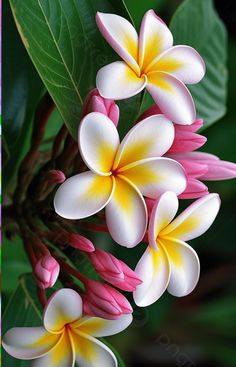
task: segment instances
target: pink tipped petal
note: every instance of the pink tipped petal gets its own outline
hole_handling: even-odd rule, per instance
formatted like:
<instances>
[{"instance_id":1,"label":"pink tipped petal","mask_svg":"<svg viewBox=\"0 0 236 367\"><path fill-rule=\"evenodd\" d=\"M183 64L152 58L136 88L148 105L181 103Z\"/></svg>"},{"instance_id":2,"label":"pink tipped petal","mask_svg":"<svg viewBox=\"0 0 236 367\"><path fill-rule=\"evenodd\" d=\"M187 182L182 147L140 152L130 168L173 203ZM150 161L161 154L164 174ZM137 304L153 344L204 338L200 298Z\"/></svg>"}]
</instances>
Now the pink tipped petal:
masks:
<instances>
[{"instance_id":1,"label":"pink tipped petal","mask_svg":"<svg viewBox=\"0 0 236 367\"><path fill-rule=\"evenodd\" d=\"M153 208L150 218L148 234L149 234L149 243L155 250L157 246L157 239L159 232L163 229L172 221L176 214L178 210L178 199L175 193L170 191L168 191L161 195L161 196L156 202Z\"/></svg>"},{"instance_id":2,"label":"pink tipped petal","mask_svg":"<svg viewBox=\"0 0 236 367\"><path fill-rule=\"evenodd\" d=\"M152 157L158 157L163 155L169 149L173 142L174 138L174 127L171 121L170 121L163 115L155 115L147 118L141 121L132 128L127 134L122 141L118 150L115 161L115 167L123 167L133 162Z\"/></svg>"},{"instance_id":3,"label":"pink tipped petal","mask_svg":"<svg viewBox=\"0 0 236 367\"><path fill-rule=\"evenodd\" d=\"M119 145L119 136L116 128L111 120L106 116L98 112L92 112L84 117L80 125L79 132L79 144L81 155L88 167L96 173L103 175L105 175L109 173L112 167L114 161L115 155Z\"/></svg>"},{"instance_id":4,"label":"pink tipped petal","mask_svg":"<svg viewBox=\"0 0 236 367\"><path fill-rule=\"evenodd\" d=\"M179 159L177 154L174 154L169 157L177 161L182 165L185 170L188 177L189 178L195 178L200 177L206 173L208 172L208 168L207 164L201 163L199 163L195 161L190 161L186 159Z\"/></svg>"},{"instance_id":5,"label":"pink tipped petal","mask_svg":"<svg viewBox=\"0 0 236 367\"><path fill-rule=\"evenodd\" d=\"M195 132L199 130L203 125L204 123L202 119L199 119L195 120L193 124L189 125L185 126L187 125L177 125L174 127L180 131L185 132Z\"/></svg>"},{"instance_id":6,"label":"pink tipped petal","mask_svg":"<svg viewBox=\"0 0 236 367\"><path fill-rule=\"evenodd\" d=\"M208 171L204 174L202 175L201 180L207 180L211 181L220 180L224 180L236 178L236 165L235 163L221 160L214 161L212 160L208 160L210 161L206 161L208 167Z\"/></svg>"},{"instance_id":7,"label":"pink tipped petal","mask_svg":"<svg viewBox=\"0 0 236 367\"><path fill-rule=\"evenodd\" d=\"M205 64L202 58L196 50L191 47L187 46L178 45L170 48L164 52L151 63L147 71L161 71L169 73L176 77L184 83L187 84L194 84L199 82L203 77L205 73Z\"/></svg>"},{"instance_id":8,"label":"pink tipped petal","mask_svg":"<svg viewBox=\"0 0 236 367\"><path fill-rule=\"evenodd\" d=\"M220 206L220 199L218 194L209 194L199 199L192 204L186 209L168 226L161 232L161 236L169 237L178 239L184 241L190 240L199 236L206 232L211 225L215 219L219 210Z\"/></svg>"},{"instance_id":9,"label":"pink tipped petal","mask_svg":"<svg viewBox=\"0 0 236 367\"><path fill-rule=\"evenodd\" d=\"M117 126L119 121L119 116L120 114L118 105L114 104L112 104L109 111L109 116L112 121L113 122L115 126Z\"/></svg>"},{"instance_id":10,"label":"pink tipped petal","mask_svg":"<svg viewBox=\"0 0 236 367\"><path fill-rule=\"evenodd\" d=\"M106 98L110 98L116 100L120 100L124 99L129 98L137 94L144 89L147 83L147 79L146 76L142 76L138 77L132 69L125 63L121 61L117 61L103 67L99 70L97 74L96 81L97 87L101 95Z\"/></svg>"},{"instance_id":11,"label":"pink tipped petal","mask_svg":"<svg viewBox=\"0 0 236 367\"><path fill-rule=\"evenodd\" d=\"M199 134L198 134L191 132L179 130L178 127L184 127L181 125L175 125L175 136L174 141L171 147L168 151L168 154L175 153L179 153L191 151L195 150L199 148L206 143L207 139L207 138ZM186 127L191 126L190 124Z\"/></svg>"},{"instance_id":12,"label":"pink tipped petal","mask_svg":"<svg viewBox=\"0 0 236 367\"><path fill-rule=\"evenodd\" d=\"M118 363L114 354L105 344L98 340L86 334L78 333L74 331L72 334L76 356L76 362L79 367L118 367Z\"/></svg>"},{"instance_id":13,"label":"pink tipped petal","mask_svg":"<svg viewBox=\"0 0 236 367\"><path fill-rule=\"evenodd\" d=\"M141 241L145 233L147 224L147 209L142 195L128 182L120 177L116 177L116 187L112 198L106 208L106 220L108 228L113 239L122 246L129 247L134 247Z\"/></svg>"},{"instance_id":14,"label":"pink tipped petal","mask_svg":"<svg viewBox=\"0 0 236 367\"><path fill-rule=\"evenodd\" d=\"M56 193L54 200L54 207L57 214L64 218L71 219L81 219L92 215L104 208L111 198L114 187L114 183L112 177L99 176L90 171L87 171L69 178L60 186Z\"/></svg>"},{"instance_id":15,"label":"pink tipped petal","mask_svg":"<svg viewBox=\"0 0 236 367\"><path fill-rule=\"evenodd\" d=\"M142 20L140 31L139 44L139 63L142 70L145 70L152 61L165 50L169 49L173 44L173 39L172 35L170 31L164 22L157 16L153 10L148 10L145 14Z\"/></svg>"},{"instance_id":16,"label":"pink tipped petal","mask_svg":"<svg viewBox=\"0 0 236 367\"><path fill-rule=\"evenodd\" d=\"M209 194L208 187L200 181L194 178L189 177L187 181L187 186L184 192L177 197L180 199L192 199L199 198L208 194Z\"/></svg>"},{"instance_id":17,"label":"pink tipped petal","mask_svg":"<svg viewBox=\"0 0 236 367\"><path fill-rule=\"evenodd\" d=\"M137 288L133 295L135 303L140 307L145 307L152 304L159 299L166 289L169 282L170 274L170 267L168 257L166 251L161 247L155 250L150 247L147 248L137 265L135 271L143 282Z\"/></svg>"},{"instance_id":18,"label":"pink tipped petal","mask_svg":"<svg viewBox=\"0 0 236 367\"><path fill-rule=\"evenodd\" d=\"M60 339L60 335L52 334L48 333L43 327L19 327L10 329L4 336L2 344L7 353L16 358L25 360L37 358L47 353L57 344Z\"/></svg>"},{"instance_id":19,"label":"pink tipped petal","mask_svg":"<svg viewBox=\"0 0 236 367\"><path fill-rule=\"evenodd\" d=\"M97 11L96 20L99 29L103 36L110 45L118 54L134 71L139 72L139 67L137 63L138 53L138 36L136 31L132 24L124 18L120 16L114 14L110 14L98 12Z\"/></svg>"},{"instance_id":20,"label":"pink tipped petal","mask_svg":"<svg viewBox=\"0 0 236 367\"><path fill-rule=\"evenodd\" d=\"M168 254L171 266L171 274L169 283L167 289L169 293L175 296L180 297L185 296L192 292L196 285L198 281L200 272L200 265L198 257L196 253L189 245L182 241L169 239L164 239L163 244Z\"/></svg>"},{"instance_id":21,"label":"pink tipped petal","mask_svg":"<svg viewBox=\"0 0 236 367\"><path fill-rule=\"evenodd\" d=\"M154 199L158 198L162 194L166 191L173 191L178 195L184 191L186 187L186 176L184 170L181 165L177 162L171 159L167 158L150 158L145 160L136 162L132 165L128 166L127 165L125 170L120 173L130 180L139 190L143 195L149 198Z\"/></svg>"},{"instance_id":22,"label":"pink tipped petal","mask_svg":"<svg viewBox=\"0 0 236 367\"><path fill-rule=\"evenodd\" d=\"M48 366L53 367L74 367L75 359L75 357L74 352L70 337L65 331L61 336L60 340L56 346L56 347L51 350L50 351L50 352L38 359L33 362L32 367L44 367Z\"/></svg>"},{"instance_id":23,"label":"pink tipped petal","mask_svg":"<svg viewBox=\"0 0 236 367\"><path fill-rule=\"evenodd\" d=\"M65 289L61 289L55 293L53 295L49 300L45 308L44 315L44 325L47 330L51 332L60 332L63 327L68 323L72 322L76 320L82 316L82 300L79 294L73 290L68 288L63 288Z\"/></svg>"},{"instance_id":24,"label":"pink tipped petal","mask_svg":"<svg viewBox=\"0 0 236 367\"><path fill-rule=\"evenodd\" d=\"M152 72L148 74L148 80L147 89L152 96L154 100L160 108L167 118L176 123L182 125L189 125L193 123L196 117L196 112L194 102L192 97L189 91L183 83L175 77L170 74L163 72Z\"/></svg>"},{"instance_id":25,"label":"pink tipped petal","mask_svg":"<svg viewBox=\"0 0 236 367\"><path fill-rule=\"evenodd\" d=\"M120 316L118 320L108 320L96 317L85 317L81 319L81 323L80 324L79 323L77 328L78 332L80 332L96 337L104 337L112 335L119 333L127 328L131 323L133 319L133 318L131 314L124 314Z\"/></svg>"}]
</instances>

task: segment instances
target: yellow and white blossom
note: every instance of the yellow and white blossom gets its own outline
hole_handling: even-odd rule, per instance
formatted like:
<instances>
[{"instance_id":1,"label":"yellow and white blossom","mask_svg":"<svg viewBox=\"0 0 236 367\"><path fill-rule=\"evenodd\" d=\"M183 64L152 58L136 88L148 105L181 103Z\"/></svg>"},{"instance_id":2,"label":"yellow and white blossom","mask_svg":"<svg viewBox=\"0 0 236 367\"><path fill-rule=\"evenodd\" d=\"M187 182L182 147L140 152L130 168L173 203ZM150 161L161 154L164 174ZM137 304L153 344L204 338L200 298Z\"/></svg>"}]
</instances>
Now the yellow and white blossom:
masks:
<instances>
[{"instance_id":1,"label":"yellow and white blossom","mask_svg":"<svg viewBox=\"0 0 236 367\"><path fill-rule=\"evenodd\" d=\"M171 121L181 124L192 124L196 118L195 106L192 97L185 84L194 84L199 82L203 77L205 73L205 65L203 60L196 50L191 47L183 45L173 46L173 38L171 32L163 21L157 16L153 10L148 10L144 16L141 25L139 37L132 24L123 17L113 14L102 13L98 12L96 18L97 24L103 36L111 46L124 61L117 61L107 65L100 69L97 75L97 87L100 93L103 97L117 100L128 98L137 94L145 88L146 88L162 111Z\"/></svg>"},{"instance_id":2,"label":"yellow and white blossom","mask_svg":"<svg viewBox=\"0 0 236 367\"><path fill-rule=\"evenodd\" d=\"M82 317L82 301L80 295L72 289L64 288L55 293L51 298L46 306L43 319L44 327L16 327L9 330L3 338L3 347L9 354L18 359L29 360L33 359L32 367L74 367L76 362L79 367L117 367L117 361L113 352L103 343L95 338L117 334L129 326L132 321L132 315L123 315L117 320L107 320L96 317Z\"/></svg>"},{"instance_id":3,"label":"yellow and white blossom","mask_svg":"<svg viewBox=\"0 0 236 367\"><path fill-rule=\"evenodd\" d=\"M141 241L145 233L147 224L147 209L143 196L155 199L167 190L174 191L177 195L183 192L186 186L186 177L182 166L172 159L161 157L172 145L174 137L174 126L164 115L155 115L142 120L131 129L120 144L118 132L112 121L106 116L97 112L89 113L82 121L79 130L79 144L81 156L90 170L67 179L59 188L55 196L54 202L55 210L60 216L70 219L81 219L92 215L106 207L106 221L110 234L117 243L127 247L133 247Z\"/></svg>"},{"instance_id":4,"label":"yellow and white blossom","mask_svg":"<svg viewBox=\"0 0 236 367\"><path fill-rule=\"evenodd\" d=\"M147 306L155 302L163 293L167 289L169 293L178 297L184 296L190 293L195 287L199 278L200 266L198 257L196 253L185 241L198 237L204 233L212 224L219 210L220 204L219 194L209 194L199 199L192 204L173 220L178 209L178 197L172 192L166 192L160 198L154 206L151 214L149 226L149 245L143 255L136 267L135 271L143 283L139 285L134 293L134 299L137 305L143 307Z\"/></svg>"}]
</instances>

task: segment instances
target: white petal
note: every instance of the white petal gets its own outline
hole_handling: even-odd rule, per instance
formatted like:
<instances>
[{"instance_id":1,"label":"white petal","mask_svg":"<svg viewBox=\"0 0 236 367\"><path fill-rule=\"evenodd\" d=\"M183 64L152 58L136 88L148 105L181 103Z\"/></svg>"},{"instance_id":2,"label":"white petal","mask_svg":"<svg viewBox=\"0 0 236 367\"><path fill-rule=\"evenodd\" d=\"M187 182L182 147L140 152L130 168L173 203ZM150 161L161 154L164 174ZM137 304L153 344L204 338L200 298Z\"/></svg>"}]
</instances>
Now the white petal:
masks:
<instances>
[{"instance_id":1,"label":"white petal","mask_svg":"<svg viewBox=\"0 0 236 367\"><path fill-rule=\"evenodd\" d=\"M148 80L147 89L152 96L154 100L163 113L172 121L178 124L185 125L190 125L195 121L196 117L196 112L194 102L192 97L190 93L184 84L180 80L168 73L164 72L152 72L148 74Z\"/></svg>"},{"instance_id":2,"label":"white petal","mask_svg":"<svg viewBox=\"0 0 236 367\"><path fill-rule=\"evenodd\" d=\"M115 161L114 167L123 167L133 162L152 157L159 157L166 153L173 143L175 131L172 122L167 119L164 115L158 114L149 117L141 121L132 128L127 134L122 141L118 150Z\"/></svg>"},{"instance_id":3,"label":"white petal","mask_svg":"<svg viewBox=\"0 0 236 367\"><path fill-rule=\"evenodd\" d=\"M75 359L75 355L69 335L65 331L62 335L61 333L61 338L56 347L52 349L49 353L38 359L33 362L32 367L74 367Z\"/></svg>"},{"instance_id":4,"label":"white petal","mask_svg":"<svg viewBox=\"0 0 236 367\"><path fill-rule=\"evenodd\" d=\"M85 334L76 333L72 332L73 338L76 355L76 362L79 367L117 367L117 361L115 356L113 352L104 344L98 340Z\"/></svg>"},{"instance_id":5,"label":"white petal","mask_svg":"<svg viewBox=\"0 0 236 367\"><path fill-rule=\"evenodd\" d=\"M110 14L98 12L96 16L96 21L100 31L105 39L124 61L132 68L138 73L139 71L139 67L137 63L138 53L138 36L136 31L132 24L124 18L120 16L114 14Z\"/></svg>"},{"instance_id":6,"label":"white petal","mask_svg":"<svg viewBox=\"0 0 236 367\"><path fill-rule=\"evenodd\" d=\"M175 296L179 297L187 295L192 292L196 285L198 281L200 272L200 266L198 257L196 253L189 245L182 241L169 239L161 239L162 243L165 248L169 258L171 266L171 274L169 284L167 289L169 293Z\"/></svg>"},{"instance_id":7,"label":"white petal","mask_svg":"<svg viewBox=\"0 0 236 367\"><path fill-rule=\"evenodd\" d=\"M112 176L100 176L90 171L87 171L69 178L60 186L55 195L54 202L55 211L62 217L69 219L79 219L88 217L96 213L105 207L110 200L114 186L114 182Z\"/></svg>"},{"instance_id":8,"label":"white petal","mask_svg":"<svg viewBox=\"0 0 236 367\"><path fill-rule=\"evenodd\" d=\"M157 16L153 10L148 10L150 11L146 12L143 18L140 31L139 44L139 62L140 66L144 72L150 63L160 54L165 50L169 48L173 45L173 39L172 35L170 31L164 22Z\"/></svg>"},{"instance_id":9,"label":"white petal","mask_svg":"<svg viewBox=\"0 0 236 367\"><path fill-rule=\"evenodd\" d=\"M161 196L156 202L152 210L149 223L149 228L148 232L149 238L149 243L155 250L156 246L156 243L159 232L163 229L172 221L176 214L178 210L178 200L177 196L174 192L168 191L161 195Z\"/></svg>"},{"instance_id":10,"label":"white petal","mask_svg":"<svg viewBox=\"0 0 236 367\"><path fill-rule=\"evenodd\" d=\"M96 84L100 94L105 98L113 99L118 100L129 98L137 94L144 89L147 83L147 79L145 75L138 77L134 72L128 65L121 61L117 61L107 65L103 67L98 71L96 79Z\"/></svg>"},{"instance_id":11,"label":"white petal","mask_svg":"<svg viewBox=\"0 0 236 367\"><path fill-rule=\"evenodd\" d=\"M106 208L106 220L108 228L113 239L122 246L129 247L134 247L141 241L145 233L147 224L147 212L146 205L143 198L136 188L121 177L116 177L116 182L114 194Z\"/></svg>"},{"instance_id":12,"label":"white petal","mask_svg":"<svg viewBox=\"0 0 236 367\"><path fill-rule=\"evenodd\" d=\"M46 331L43 327L18 327L10 329L4 336L2 344L7 353L16 358L25 360L37 358L47 353L56 345L60 338L60 335L51 334Z\"/></svg>"},{"instance_id":13,"label":"white petal","mask_svg":"<svg viewBox=\"0 0 236 367\"><path fill-rule=\"evenodd\" d=\"M191 47L187 46L178 45L170 48L161 54L157 59L153 61L152 65L149 66L148 71L160 71L167 72L171 74L179 79L184 83L189 84L194 84L199 82L203 77L205 73L205 64L203 60L197 51Z\"/></svg>"},{"instance_id":14,"label":"white petal","mask_svg":"<svg viewBox=\"0 0 236 367\"><path fill-rule=\"evenodd\" d=\"M45 309L44 314L43 321L44 319L44 325L47 330L51 332L60 332L63 327L67 324L72 322L78 319L82 316L82 300L79 294L73 290L68 288L63 288L56 292L52 296L49 300Z\"/></svg>"},{"instance_id":15,"label":"white petal","mask_svg":"<svg viewBox=\"0 0 236 367\"><path fill-rule=\"evenodd\" d=\"M117 334L126 329L131 323L133 319L132 315L130 314L124 314L116 320L110 320L104 319L97 317L83 317L76 325L78 332L81 332L85 334L91 335L95 337L103 337Z\"/></svg>"},{"instance_id":16,"label":"white petal","mask_svg":"<svg viewBox=\"0 0 236 367\"><path fill-rule=\"evenodd\" d=\"M109 174L112 168L117 150L119 146L119 137L118 132L114 124L108 117L101 113L97 112L92 112L84 117L84 118L81 122L79 130L79 142L80 152L83 159L88 167L96 173L103 175Z\"/></svg>"},{"instance_id":17,"label":"white petal","mask_svg":"<svg viewBox=\"0 0 236 367\"><path fill-rule=\"evenodd\" d=\"M135 303L140 307L144 307L150 305L159 299L166 289L169 281L170 275L170 267L168 257L165 251L161 246L155 250L149 246L144 253L137 265L135 271L140 278L144 283L139 284L133 294Z\"/></svg>"},{"instance_id":18,"label":"white petal","mask_svg":"<svg viewBox=\"0 0 236 367\"><path fill-rule=\"evenodd\" d=\"M120 173L131 181L140 191L143 195L149 198L154 199L158 198L162 194L166 191L173 191L178 195L184 191L186 187L186 176L184 170L181 165L177 162L171 159L161 157L163 158L151 158L141 161L139 161L126 167L126 169Z\"/></svg>"},{"instance_id":19,"label":"white petal","mask_svg":"<svg viewBox=\"0 0 236 367\"><path fill-rule=\"evenodd\" d=\"M197 200L186 209L168 226L159 234L162 236L166 236L179 239L185 241L198 237L207 231L215 219L219 210L220 206L220 199L218 194L209 194Z\"/></svg>"}]
</instances>

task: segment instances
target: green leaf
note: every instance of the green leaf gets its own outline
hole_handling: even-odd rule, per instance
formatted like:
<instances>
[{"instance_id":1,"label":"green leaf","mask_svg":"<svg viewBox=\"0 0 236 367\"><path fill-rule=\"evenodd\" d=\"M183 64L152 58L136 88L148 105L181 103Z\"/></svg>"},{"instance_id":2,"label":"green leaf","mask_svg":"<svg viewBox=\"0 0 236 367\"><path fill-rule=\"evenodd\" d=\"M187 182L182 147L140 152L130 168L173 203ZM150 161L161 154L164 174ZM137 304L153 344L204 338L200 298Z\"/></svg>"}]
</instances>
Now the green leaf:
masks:
<instances>
[{"instance_id":1,"label":"green leaf","mask_svg":"<svg viewBox=\"0 0 236 367\"><path fill-rule=\"evenodd\" d=\"M162 9L166 2L165 0L147 0L143 1L129 0L125 0L127 7L129 10L132 17L137 28L139 27L144 13L150 9L154 9L157 13L159 13L161 9Z\"/></svg>"},{"instance_id":2,"label":"green leaf","mask_svg":"<svg viewBox=\"0 0 236 367\"><path fill-rule=\"evenodd\" d=\"M195 48L202 56L206 63L206 74L204 78L199 84L189 87L196 104L198 117L204 119L205 125L204 127L208 127L219 119L226 113L227 74L226 64L227 46L227 37L226 30L223 23L214 9L212 0L186 0L176 11L170 24L170 28L174 37L175 44L186 44Z\"/></svg>"},{"instance_id":3,"label":"green leaf","mask_svg":"<svg viewBox=\"0 0 236 367\"><path fill-rule=\"evenodd\" d=\"M15 292L12 296L7 306L3 315L2 323L3 329L3 335L9 329L13 327L36 326L42 325L41 315L42 311L37 301L36 292L36 288L31 275L23 275L19 281L19 285ZM32 363L28 361L23 361L15 359L10 356L3 350L2 357L2 365L4 366L25 367L29 367Z\"/></svg>"},{"instance_id":4,"label":"green leaf","mask_svg":"<svg viewBox=\"0 0 236 367\"><path fill-rule=\"evenodd\" d=\"M43 85L21 41L14 22L8 0L3 5L3 27L5 31L3 35L3 62L6 66L3 70L3 131L5 146L7 149L7 156L4 157L5 170L3 178L5 185L14 179L15 172L27 143L27 139L30 129L32 118L35 108L43 89Z\"/></svg>"},{"instance_id":5,"label":"green leaf","mask_svg":"<svg viewBox=\"0 0 236 367\"><path fill-rule=\"evenodd\" d=\"M64 1L56 0L52 1L48 0L30 0L23 2L20 0L10 0L13 14L20 34L23 42L38 72L52 97L72 135L76 137L80 115L81 105L84 98L90 89L94 87L97 70L102 66L114 60L114 52L103 39L96 25L95 18L96 11L112 12L125 15L126 9L123 1L95 0L86 1L82 0ZM127 12L126 17L130 17Z\"/></svg>"}]
</instances>

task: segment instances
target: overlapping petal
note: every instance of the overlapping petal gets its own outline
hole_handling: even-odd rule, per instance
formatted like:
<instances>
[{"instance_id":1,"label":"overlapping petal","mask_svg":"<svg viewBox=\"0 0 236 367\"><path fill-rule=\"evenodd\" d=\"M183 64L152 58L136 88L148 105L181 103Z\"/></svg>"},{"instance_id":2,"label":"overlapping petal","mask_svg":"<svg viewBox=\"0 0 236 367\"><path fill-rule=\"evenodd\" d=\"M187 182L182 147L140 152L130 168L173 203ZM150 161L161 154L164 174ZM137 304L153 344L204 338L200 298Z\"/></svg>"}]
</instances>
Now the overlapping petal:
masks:
<instances>
[{"instance_id":1,"label":"overlapping petal","mask_svg":"<svg viewBox=\"0 0 236 367\"><path fill-rule=\"evenodd\" d=\"M57 334L52 334L48 332L42 327L17 327L11 329L4 335L2 343L5 350L11 355L16 358L28 360L29 359L33 359L43 355L51 350L60 340L61 336Z\"/></svg>"},{"instance_id":2,"label":"overlapping petal","mask_svg":"<svg viewBox=\"0 0 236 367\"><path fill-rule=\"evenodd\" d=\"M166 72L149 72L148 77L147 89L152 96L154 100L158 105L167 118L174 122L178 124L187 125L192 124L196 118L196 112L194 102L192 97L189 91L183 83L178 79L170 74Z\"/></svg>"},{"instance_id":3,"label":"overlapping petal","mask_svg":"<svg viewBox=\"0 0 236 367\"><path fill-rule=\"evenodd\" d=\"M104 319L97 317L84 317L75 324L74 323L74 327L76 326L80 332L97 337L103 337L113 335L118 333L122 331L128 327L131 323L133 318L131 314L123 314L116 320L110 320Z\"/></svg>"},{"instance_id":4,"label":"overlapping petal","mask_svg":"<svg viewBox=\"0 0 236 367\"><path fill-rule=\"evenodd\" d=\"M123 60L135 71L139 74L139 67L137 63L138 53L138 35L135 29L131 23L124 18L118 15L98 12L96 16L96 21L100 31L105 39Z\"/></svg>"},{"instance_id":5,"label":"overlapping petal","mask_svg":"<svg viewBox=\"0 0 236 367\"><path fill-rule=\"evenodd\" d=\"M55 195L54 202L55 211L61 216L68 219L81 219L92 215L96 213L106 206L110 199L115 185L113 176L100 176L90 171L88 171L83 173L73 176L68 179L60 186Z\"/></svg>"},{"instance_id":6,"label":"overlapping petal","mask_svg":"<svg viewBox=\"0 0 236 367\"><path fill-rule=\"evenodd\" d=\"M171 267L171 271L170 280L167 289L169 293L175 296L180 297L185 296L192 292L196 285L198 281L200 272L200 265L198 257L196 253L189 245L182 241L170 238L166 238L162 239L163 245L167 251Z\"/></svg>"},{"instance_id":7,"label":"overlapping petal","mask_svg":"<svg viewBox=\"0 0 236 367\"><path fill-rule=\"evenodd\" d=\"M117 150L119 146L119 137L118 132L114 124L108 117L101 113L97 112L92 112L85 116L83 120L81 121L79 131L79 142L80 152L83 159L87 166L93 171L101 175L108 175L112 168Z\"/></svg>"},{"instance_id":8,"label":"overlapping petal","mask_svg":"<svg viewBox=\"0 0 236 367\"><path fill-rule=\"evenodd\" d=\"M79 294L73 290L68 288L64 288L59 291L53 294L47 305L45 309L44 316L44 326L49 332L54 333L61 332L62 328L67 324L72 322L78 319L82 316L82 300Z\"/></svg>"},{"instance_id":9,"label":"overlapping petal","mask_svg":"<svg viewBox=\"0 0 236 367\"><path fill-rule=\"evenodd\" d=\"M129 98L137 94L145 88L147 83L147 77L144 75L139 76L124 62L120 61L116 61L103 67L98 71L96 79L96 84L100 94L105 98L109 98L111 99L118 100L122 99Z\"/></svg>"},{"instance_id":10,"label":"overlapping petal","mask_svg":"<svg viewBox=\"0 0 236 367\"><path fill-rule=\"evenodd\" d=\"M174 126L164 115L158 114L149 117L141 121L132 128L126 135L122 141L119 147L116 157L115 161L114 168L123 167L133 162L152 157L159 157L166 153L172 144L174 139Z\"/></svg>"},{"instance_id":11,"label":"overlapping petal","mask_svg":"<svg viewBox=\"0 0 236 367\"><path fill-rule=\"evenodd\" d=\"M116 176L116 183L114 193L106 208L106 220L109 231L114 240L121 245L128 247L133 247L139 243L142 239L146 230L147 222L147 211L144 199L132 183L124 179L120 176Z\"/></svg>"},{"instance_id":12,"label":"overlapping petal","mask_svg":"<svg viewBox=\"0 0 236 367\"><path fill-rule=\"evenodd\" d=\"M110 367L117 367L117 362L116 358L114 354L105 344L94 338L86 334L80 333L73 331L72 333L73 341L75 349L76 357L76 363L81 367L99 367L103 366Z\"/></svg>"},{"instance_id":13,"label":"overlapping petal","mask_svg":"<svg viewBox=\"0 0 236 367\"><path fill-rule=\"evenodd\" d=\"M156 201L153 207L150 218L149 225L149 243L155 250L157 245L157 238L159 233L163 229L172 221L176 214L178 210L178 200L177 195L173 192L167 191Z\"/></svg>"},{"instance_id":14,"label":"overlapping petal","mask_svg":"<svg viewBox=\"0 0 236 367\"><path fill-rule=\"evenodd\" d=\"M60 340L54 348L50 350L50 352L34 361L32 365L32 367L43 367L47 366L54 367L74 367L75 360L75 356L72 344L70 338L69 334L65 331L61 336Z\"/></svg>"},{"instance_id":15,"label":"overlapping petal","mask_svg":"<svg viewBox=\"0 0 236 367\"><path fill-rule=\"evenodd\" d=\"M139 44L139 62L140 68L145 71L146 67L161 53L169 48L173 45L173 39L172 35L170 31L164 22L157 16L153 10L148 10L145 14L143 18L140 31Z\"/></svg>"},{"instance_id":16,"label":"overlapping petal","mask_svg":"<svg viewBox=\"0 0 236 367\"><path fill-rule=\"evenodd\" d=\"M131 181L140 191L143 195L149 198L155 199L157 198L166 191L172 191L178 194L182 193L186 186L186 178L185 173L181 165L173 160L168 158L150 158L150 159L139 161L126 167L125 170L120 171L120 173Z\"/></svg>"},{"instance_id":17,"label":"overlapping petal","mask_svg":"<svg viewBox=\"0 0 236 367\"><path fill-rule=\"evenodd\" d=\"M203 77L205 73L205 64L203 60L197 51L189 46L179 45L170 48L164 52L151 62L146 72L155 71L160 71L169 73L176 77L186 84L194 84L199 82Z\"/></svg>"},{"instance_id":18,"label":"overlapping petal","mask_svg":"<svg viewBox=\"0 0 236 367\"><path fill-rule=\"evenodd\" d=\"M133 293L135 303L140 307L144 307L149 305L155 302L163 294L166 289L169 282L170 274L170 270L171 272L168 256L165 250L162 246L155 250L149 246L144 253L137 265L135 271L142 281L142 282Z\"/></svg>"},{"instance_id":19,"label":"overlapping petal","mask_svg":"<svg viewBox=\"0 0 236 367\"><path fill-rule=\"evenodd\" d=\"M215 219L220 207L220 199L218 194L209 194L199 199L192 204L186 209L171 223L162 231L160 233L161 237L169 237L178 239L184 241L190 240L199 236L206 232L211 225Z\"/></svg>"}]
</instances>

